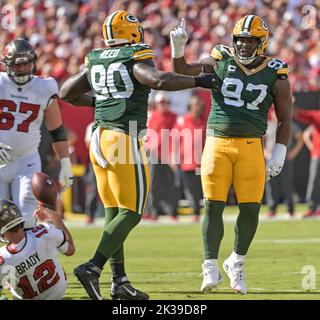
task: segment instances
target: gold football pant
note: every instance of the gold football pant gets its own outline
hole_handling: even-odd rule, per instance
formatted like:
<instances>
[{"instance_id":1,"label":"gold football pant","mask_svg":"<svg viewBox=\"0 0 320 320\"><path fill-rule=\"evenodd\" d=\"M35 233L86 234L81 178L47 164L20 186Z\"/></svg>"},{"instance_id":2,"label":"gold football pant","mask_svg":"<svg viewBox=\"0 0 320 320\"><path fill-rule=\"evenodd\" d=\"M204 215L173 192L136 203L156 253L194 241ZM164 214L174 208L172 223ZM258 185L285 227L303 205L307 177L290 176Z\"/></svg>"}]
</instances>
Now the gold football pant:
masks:
<instances>
[{"instance_id":1,"label":"gold football pant","mask_svg":"<svg viewBox=\"0 0 320 320\"><path fill-rule=\"evenodd\" d=\"M248 203L253 202L260 203L262 199L265 185L265 163L262 142L260 138L225 138L208 136L206 141L201 163L201 172L202 184L205 198L208 200L222 201L226 202L230 186L233 185L237 197L238 203Z\"/></svg>"},{"instance_id":2,"label":"gold football pant","mask_svg":"<svg viewBox=\"0 0 320 320\"><path fill-rule=\"evenodd\" d=\"M141 141L137 138L121 132L101 128L100 132L100 151L103 157L107 160L108 164L106 168L101 167L97 162L90 147L90 156L97 182L98 193L103 203L105 208L124 208L141 214L145 206L147 195L149 190L150 182L148 163L146 154Z\"/></svg>"}]
</instances>

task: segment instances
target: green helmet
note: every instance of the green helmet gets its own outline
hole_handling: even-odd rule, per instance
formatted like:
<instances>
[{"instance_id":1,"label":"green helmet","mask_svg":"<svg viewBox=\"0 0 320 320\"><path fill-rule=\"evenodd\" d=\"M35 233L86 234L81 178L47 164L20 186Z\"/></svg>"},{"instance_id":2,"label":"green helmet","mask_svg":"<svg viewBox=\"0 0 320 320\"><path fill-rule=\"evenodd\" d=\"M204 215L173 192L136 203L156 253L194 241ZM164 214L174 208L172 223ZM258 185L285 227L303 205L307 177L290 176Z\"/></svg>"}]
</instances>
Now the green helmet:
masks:
<instances>
[{"instance_id":1,"label":"green helmet","mask_svg":"<svg viewBox=\"0 0 320 320\"><path fill-rule=\"evenodd\" d=\"M24 221L20 210L12 201L4 200L0 200L0 235L2 235L6 232L20 224L25 222Z\"/></svg>"}]
</instances>

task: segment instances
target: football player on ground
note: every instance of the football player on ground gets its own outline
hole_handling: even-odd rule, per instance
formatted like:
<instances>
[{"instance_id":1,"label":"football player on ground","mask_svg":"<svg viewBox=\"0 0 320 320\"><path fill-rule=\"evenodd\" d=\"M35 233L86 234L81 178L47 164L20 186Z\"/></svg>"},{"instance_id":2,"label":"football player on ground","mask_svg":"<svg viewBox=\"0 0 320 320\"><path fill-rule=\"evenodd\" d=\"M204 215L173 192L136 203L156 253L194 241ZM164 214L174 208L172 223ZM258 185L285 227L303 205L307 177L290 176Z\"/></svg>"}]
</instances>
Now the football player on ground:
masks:
<instances>
[{"instance_id":1,"label":"football player on ground","mask_svg":"<svg viewBox=\"0 0 320 320\"><path fill-rule=\"evenodd\" d=\"M232 34L233 49L219 44L214 47L210 56L199 63L188 64L184 57L184 48L188 39L184 19L179 27L170 32L174 71L183 74L195 76L201 72L204 67L205 72L215 71L223 82L220 93L212 93L212 110L208 118L206 143L203 154L201 167L202 182L205 198L205 216L203 221L202 234L204 247L203 280L201 291L207 292L223 280L217 264L219 248L224 232L222 215L225 207L229 189L232 184L238 200L239 212L235 227L235 237L234 248L229 258L224 261L223 267L230 280L231 287L236 293L247 294L244 267L244 260L258 225L258 218L266 180L279 174L285 161L288 140L290 135L292 114L292 100L288 78L288 67L285 62L265 55L269 34L267 25L260 17L253 15L244 17L235 24ZM268 109L274 104L278 125L275 146L266 167L263 153L262 138L266 131Z\"/></svg>"},{"instance_id":2,"label":"football player on ground","mask_svg":"<svg viewBox=\"0 0 320 320\"><path fill-rule=\"evenodd\" d=\"M57 251L67 256L73 255L75 251L72 236L57 213L46 208L40 207L33 213L38 220L52 223L44 224L38 224L35 228L24 231L24 219L19 208L12 201L4 200L0 200L0 238L9 244L0 248L0 286L9 287L14 299L20 300L24 299L43 300L58 300L62 299L65 292L67 283L64 271L57 258Z\"/></svg>"},{"instance_id":3,"label":"football player on ground","mask_svg":"<svg viewBox=\"0 0 320 320\"><path fill-rule=\"evenodd\" d=\"M0 199L12 199L20 208L25 221L25 228L32 228L35 224L33 213L37 206L37 202L32 193L31 186L31 178L33 173L41 170L41 163L38 148L41 138L40 129L43 119L51 135L53 142L53 147L60 159L61 166L60 175L60 182L64 190L72 184L73 179L66 135L61 119L59 107L57 103L58 87L56 81L52 78L43 78L35 75L36 54L29 42L23 39L15 39L3 49L2 61L6 68L6 72L0 72Z\"/></svg>"},{"instance_id":4,"label":"football player on ground","mask_svg":"<svg viewBox=\"0 0 320 320\"><path fill-rule=\"evenodd\" d=\"M85 93L92 90L95 98L95 120L90 148L90 155L97 181L98 191L105 208L105 226L102 238L96 252L91 260L75 268L74 272L92 299L102 299L99 286L99 278L105 263L109 261L113 275L112 279L111 294L112 299L146 300L150 298L147 294L132 287L126 275L124 261L124 242L132 229L140 222L149 189L149 174L146 155L142 143L141 134L146 128L148 98L151 88L159 90L177 90L201 86L207 88L211 88L216 85L216 76L203 74L195 77L184 76L169 72L163 72L156 69L153 61L154 53L150 46L143 43L143 29L136 17L124 11L116 11L106 18L102 26L104 40L107 47L89 52L86 59L86 69L81 73L69 79L62 87L60 93L61 98L75 105L93 105L93 98Z\"/></svg>"}]
</instances>

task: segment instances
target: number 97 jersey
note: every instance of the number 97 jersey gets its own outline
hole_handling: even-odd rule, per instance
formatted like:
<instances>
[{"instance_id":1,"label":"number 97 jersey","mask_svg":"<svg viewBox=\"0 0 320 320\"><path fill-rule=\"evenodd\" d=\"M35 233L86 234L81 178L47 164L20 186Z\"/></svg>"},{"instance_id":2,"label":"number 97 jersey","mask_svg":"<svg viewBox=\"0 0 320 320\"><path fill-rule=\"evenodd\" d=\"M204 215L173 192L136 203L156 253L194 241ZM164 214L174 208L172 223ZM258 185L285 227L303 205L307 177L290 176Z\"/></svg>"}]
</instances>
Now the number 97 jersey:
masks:
<instances>
[{"instance_id":1,"label":"number 97 jersey","mask_svg":"<svg viewBox=\"0 0 320 320\"><path fill-rule=\"evenodd\" d=\"M133 74L133 66L138 61L154 58L154 54L151 48L144 44L128 45L128 46L97 49L93 50L87 55L85 63L88 69L88 79L96 99L95 108L95 124L94 128L99 125L104 128L111 129L120 129L129 134L129 123L134 121L137 125L138 132L146 128L148 99L150 89L136 80Z\"/></svg>"},{"instance_id":2,"label":"number 97 jersey","mask_svg":"<svg viewBox=\"0 0 320 320\"><path fill-rule=\"evenodd\" d=\"M273 102L275 93L275 85L277 80L287 79L288 75L288 67L286 63L280 60L265 56L261 64L255 68L249 69L238 61L237 57L233 54L233 50L228 47L222 45L218 45L211 51L211 57L216 60L215 71L222 81L221 92L212 92L212 109L208 121L208 135L212 132L215 136L226 137L244 137L259 138L263 136L267 128L267 117L268 111Z\"/></svg>"}]
</instances>

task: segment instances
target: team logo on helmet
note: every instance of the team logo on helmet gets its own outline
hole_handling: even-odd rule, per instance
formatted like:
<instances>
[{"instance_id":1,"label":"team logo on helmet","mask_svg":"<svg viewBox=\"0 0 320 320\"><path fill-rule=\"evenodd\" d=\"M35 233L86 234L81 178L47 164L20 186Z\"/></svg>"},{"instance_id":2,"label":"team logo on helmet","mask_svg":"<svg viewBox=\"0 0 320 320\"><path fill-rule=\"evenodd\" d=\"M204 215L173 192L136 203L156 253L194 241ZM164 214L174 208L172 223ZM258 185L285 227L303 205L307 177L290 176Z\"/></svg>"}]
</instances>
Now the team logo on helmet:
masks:
<instances>
[{"instance_id":1,"label":"team logo on helmet","mask_svg":"<svg viewBox=\"0 0 320 320\"><path fill-rule=\"evenodd\" d=\"M134 23L138 22L138 20L134 15L128 14L126 17L126 19L130 22Z\"/></svg>"},{"instance_id":2,"label":"team logo on helmet","mask_svg":"<svg viewBox=\"0 0 320 320\"><path fill-rule=\"evenodd\" d=\"M268 31L268 27L266 23L262 20L261 24L263 28L267 31Z\"/></svg>"}]
</instances>

